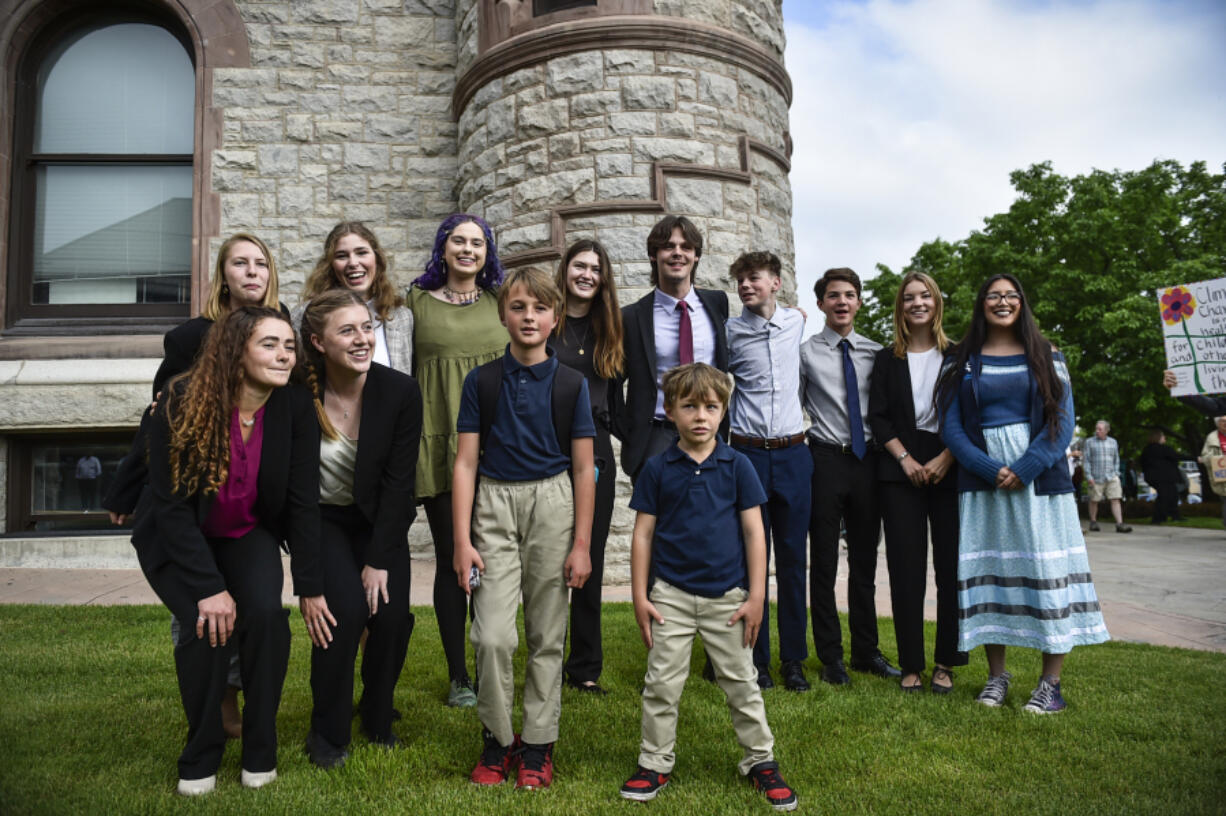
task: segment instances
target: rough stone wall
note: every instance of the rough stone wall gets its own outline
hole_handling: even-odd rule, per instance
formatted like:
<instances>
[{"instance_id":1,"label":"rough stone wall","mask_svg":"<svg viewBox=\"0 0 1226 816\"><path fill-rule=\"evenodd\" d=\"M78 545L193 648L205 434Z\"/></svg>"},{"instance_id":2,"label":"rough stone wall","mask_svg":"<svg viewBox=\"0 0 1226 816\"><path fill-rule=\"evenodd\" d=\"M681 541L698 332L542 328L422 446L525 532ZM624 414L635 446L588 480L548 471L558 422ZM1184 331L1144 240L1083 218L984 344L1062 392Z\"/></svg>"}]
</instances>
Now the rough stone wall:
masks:
<instances>
[{"instance_id":1,"label":"rough stone wall","mask_svg":"<svg viewBox=\"0 0 1226 816\"><path fill-rule=\"evenodd\" d=\"M681 17L707 22L747 36L770 49L778 58L782 59L785 45L782 8L782 0L655 0L654 9L656 14Z\"/></svg>"},{"instance_id":2,"label":"rough stone wall","mask_svg":"<svg viewBox=\"0 0 1226 816\"><path fill-rule=\"evenodd\" d=\"M224 112L223 144L213 155L212 183L221 203L221 237L213 242L212 252L226 235L239 230L253 230L277 251L282 283L291 304L320 251L327 232L341 218L363 220L375 230L391 258L392 274L404 285L422 271L438 220L455 209L456 143L450 105L455 82L455 9L453 0L297 0L277 2L237 1L251 41L252 68L215 70L212 104Z\"/></svg>"}]
</instances>

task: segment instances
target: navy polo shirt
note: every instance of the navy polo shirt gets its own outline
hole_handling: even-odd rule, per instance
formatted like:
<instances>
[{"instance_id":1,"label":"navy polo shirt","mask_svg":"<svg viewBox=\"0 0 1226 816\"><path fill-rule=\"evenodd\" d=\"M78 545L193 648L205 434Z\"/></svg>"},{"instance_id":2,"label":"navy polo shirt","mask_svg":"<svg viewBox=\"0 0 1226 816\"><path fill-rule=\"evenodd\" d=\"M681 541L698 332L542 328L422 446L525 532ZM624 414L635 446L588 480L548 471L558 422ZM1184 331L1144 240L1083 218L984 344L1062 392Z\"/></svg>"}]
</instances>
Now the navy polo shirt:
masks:
<instances>
[{"instance_id":1,"label":"navy polo shirt","mask_svg":"<svg viewBox=\"0 0 1226 816\"><path fill-rule=\"evenodd\" d=\"M735 587L748 588L745 547L739 515L741 511L762 505L768 498L749 459L719 440L714 451L699 465L675 443L662 453L648 460L636 481L630 508L656 516L652 555L654 575L687 592L707 598L720 597Z\"/></svg>"},{"instance_id":2,"label":"navy polo shirt","mask_svg":"<svg viewBox=\"0 0 1226 816\"><path fill-rule=\"evenodd\" d=\"M509 345L502 359L503 372L496 414L479 465L480 475L504 481L532 481L550 477L568 469L571 459L559 449L552 413L552 386L559 363L551 348L547 360L532 366L524 366L509 353ZM457 426L458 433L480 433L481 427L476 368L465 377ZM590 406L587 383L584 379L575 404L571 433L572 438L596 437Z\"/></svg>"}]
</instances>

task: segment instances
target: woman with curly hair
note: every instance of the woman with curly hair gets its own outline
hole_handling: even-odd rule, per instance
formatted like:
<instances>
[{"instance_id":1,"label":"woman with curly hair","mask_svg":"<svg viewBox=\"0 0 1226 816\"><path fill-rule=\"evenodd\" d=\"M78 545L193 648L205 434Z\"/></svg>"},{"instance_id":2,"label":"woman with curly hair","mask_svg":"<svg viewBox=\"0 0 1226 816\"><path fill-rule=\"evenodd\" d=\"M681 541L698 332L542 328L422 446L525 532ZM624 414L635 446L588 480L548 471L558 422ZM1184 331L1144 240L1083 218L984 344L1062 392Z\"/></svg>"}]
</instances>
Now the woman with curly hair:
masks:
<instances>
[{"instance_id":1,"label":"woman with curly hair","mask_svg":"<svg viewBox=\"0 0 1226 816\"><path fill-rule=\"evenodd\" d=\"M436 557L433 599L450 680L447 704L456 707L475 707L477 698L465 664L465 620L469 603L453 569L452 478L458 442L456 427L464 379L470 370L501 356L508 338L499 318L495 291L505 277L490 227L478 216L460 213L447 216L439 226L425 273L414 281L406 300L415 320L414 347L417 377L425 406L420 454L417 462L416 495L425 507Z\"/></svg>"},{"instance_id":2,"label":"woman with curly hair","mask_svg":"<svg viewBox=\"0 0 1226 816\"><path fill-rule=\"evenodd\" d=\"M306 747L312 763L325 769L343 765L350 739L355 658L363 631L369 631L361 666L363 689L359 710L362 730L370 742L390 748L401 744L392 731L394 689L405 659L413 622L409 609L410 565L407 531L415 516L414 479L421 432L422 399L414 378L377 363L375 321L363 297L350 289L330 289L312 298L304 310L301 327L309 380L321 429L319 483L320 487L321 551L324 596L338 623L327 646L311 649L312 716Z\"/></svg>"},{"instance_id":3,"label":"woman with curly hair","mask_svg":"<svg viewBox=\"0 0 1226 816\"><path fill-rule=\"evenodd\" d=\"M374 232L361 222L343 221L332 229L325 240L322 254L306 281L299 306L292 313L294 327L300 327L303 312L310 301L325 292L336 289L352 291L363 300L371 312L375 337L373 361L406 374L412 371L413 313L404 306L404 300L389 276L387 259Z\"/></svg>"},{"instance_id":4,"label":"woman with curly hair","mask_svg":"<svg viewBox=\"0 0 1226 816\"><path fill-rule=\"evenodd\" d=\"M590 544L592 572L585 585L571 593L570 651L564 667L567 684L581 691L597 694L606 693L598 683L602 669L601 598L604 555L614 502L616 470L611 443L610 386L624 371L623 332L620 307L609 257L602 244L588 238L573 243L562 256L554 280L565 301L551 343L560 362L581 372L587 379L596 431L594 452L598 470L595 507Z\"/></svg>"},{"instance_id":5,"label":"woman with curly hair","mask_svg":"<svg viewBox=\"0 0 1226 816\"><path fill-rule=\"evenodd\" d=\"M189 796L213 791L226 740L220 709L232 653L240 653L246 704L243 711L242 784L258 788L276 779L276 715L288 661L290 632L281 600L282 574L279 544L289 543L294 586L313 643L327 643L326 620L336 625L324 599L319 560L319 430L310 393L300 386L287 386L295 361L294 333L287 318L274 308L245 306L233 310L209 332L196 364L169 383L149 425L149 484L138 505L132 540L143 571L157 595L185 626L174 651L181 697L188 723L187 743L178 759L180 793Z\"/></svg>"},{"instance_id":6,"label":"woman with curly hair","mask_svg":"<svg viewBox=\"0 0 1226 816\"><path fill-rule=\"evenodd\" d=\"M979 289L968 333L948 354L936 387L943 440L959 463L959 649L967 652L983 644L990 676L976 701L993 708L1004 704L1012 676L1005 670L1007 645L1037 648L1042 654L1042 675L1024 710L1040 714L1060 713L1066 706L1060 683L1064 659L1074 646L1100 643L1109 639L1092 580L1065 455L1075 423L1071 385L1065 360L1039 331L1018 278L1002 272L989 278Z\"/></svg>"}]
</instances>

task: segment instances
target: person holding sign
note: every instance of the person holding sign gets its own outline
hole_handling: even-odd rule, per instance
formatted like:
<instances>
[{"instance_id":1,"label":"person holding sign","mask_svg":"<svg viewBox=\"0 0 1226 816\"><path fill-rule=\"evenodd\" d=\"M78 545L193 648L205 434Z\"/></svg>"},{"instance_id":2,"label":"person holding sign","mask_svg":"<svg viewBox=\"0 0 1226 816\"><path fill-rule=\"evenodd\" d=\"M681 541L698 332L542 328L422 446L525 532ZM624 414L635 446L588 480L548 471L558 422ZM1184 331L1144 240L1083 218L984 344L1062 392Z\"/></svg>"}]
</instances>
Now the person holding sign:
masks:
<instances>
[{"instance_id":1,"label":"person holding sign","mask_svg":"<svg viewBox=\"0 0 1226 816\"><path fill-rule=\"evenodd\" d=\"M1226 416L1217 416L1215 419L1216 429L1207 435L1199 457L1209 476L1210 487L1215 494L1221 498L1223 525L1226 526Z\"/></svg>"}]
</instances>

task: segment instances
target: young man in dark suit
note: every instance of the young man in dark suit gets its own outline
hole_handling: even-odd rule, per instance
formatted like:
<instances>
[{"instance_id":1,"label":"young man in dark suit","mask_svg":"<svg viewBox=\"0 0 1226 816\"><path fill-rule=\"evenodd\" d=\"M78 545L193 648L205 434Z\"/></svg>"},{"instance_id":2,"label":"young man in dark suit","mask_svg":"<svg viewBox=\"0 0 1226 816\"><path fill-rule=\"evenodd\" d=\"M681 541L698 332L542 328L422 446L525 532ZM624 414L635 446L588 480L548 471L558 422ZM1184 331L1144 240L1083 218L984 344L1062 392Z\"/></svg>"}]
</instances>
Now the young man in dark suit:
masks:
<instances>
[{"instance_id":1,"label":"young man in dark suit","mask_svg":"<svg viewBox=\"0 0 1226 816\"><path fill-rule=\"evenodd\" d=\"M697 289L692 285L703 247L703 237L695 225L685 216L667 215L654 226L646 239L653 290L638 301L623 308L627 389L625 410L621 418L623 438L622 469L634 481L646 460L668 448L678 437L675 427L665 416L660 384L664 373L677 365L694 362L708 363L723 372L728 370L728 353L724 325L728 315L728 298L724 291ZM719 428L720 436L727 439L728 419L726 414Z\"/></svg>"}]
</instances>

